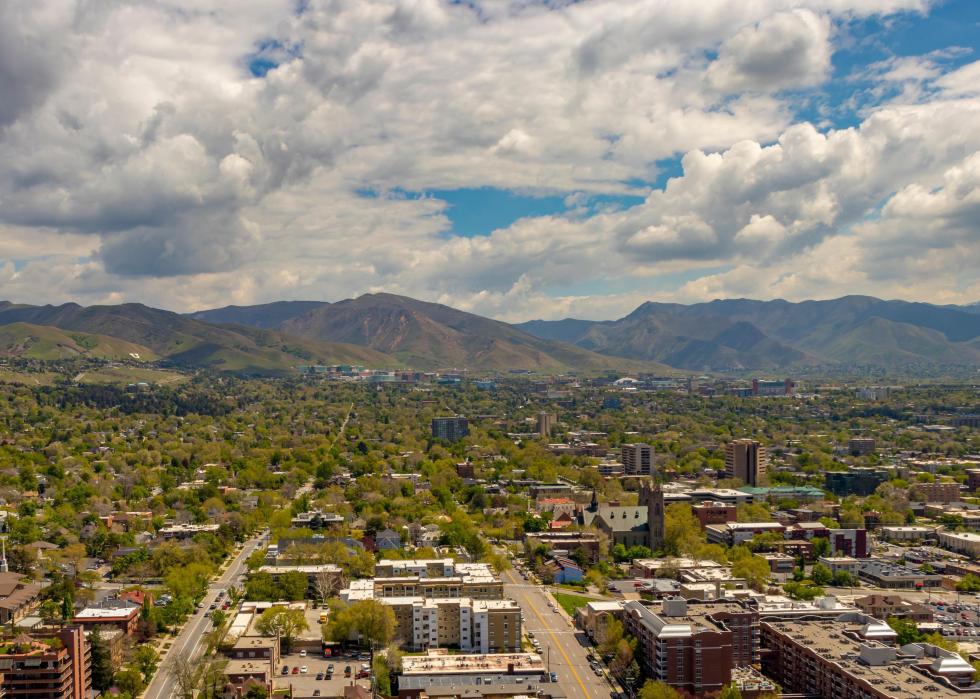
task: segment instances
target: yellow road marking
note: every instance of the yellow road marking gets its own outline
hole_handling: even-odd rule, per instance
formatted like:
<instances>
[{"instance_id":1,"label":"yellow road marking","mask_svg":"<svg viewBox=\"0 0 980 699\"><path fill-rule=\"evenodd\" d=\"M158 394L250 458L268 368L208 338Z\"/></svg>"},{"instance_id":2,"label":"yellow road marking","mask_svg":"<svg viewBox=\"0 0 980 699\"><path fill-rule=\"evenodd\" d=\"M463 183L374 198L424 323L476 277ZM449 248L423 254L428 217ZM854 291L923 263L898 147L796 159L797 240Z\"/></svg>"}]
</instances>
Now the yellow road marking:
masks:
<instances>
[{"instance_id":1,"label":"yellow road marking","mask_svg":"<svg viewBox=\"0 0 980 699\"><path fill-rule=\"evenodd\" d=\"M525 593L525 596L532 611L541 623L545 630L552 638L553 642L565 660L573 676L581 688L585 696L589 698L590 694L582 680L575 669L571 660L556 637L534 605ZM513 576L512 572L508 569L507 574L510 579L512 584L516 585L517 583Z\"/></svg>"}]
</instances>

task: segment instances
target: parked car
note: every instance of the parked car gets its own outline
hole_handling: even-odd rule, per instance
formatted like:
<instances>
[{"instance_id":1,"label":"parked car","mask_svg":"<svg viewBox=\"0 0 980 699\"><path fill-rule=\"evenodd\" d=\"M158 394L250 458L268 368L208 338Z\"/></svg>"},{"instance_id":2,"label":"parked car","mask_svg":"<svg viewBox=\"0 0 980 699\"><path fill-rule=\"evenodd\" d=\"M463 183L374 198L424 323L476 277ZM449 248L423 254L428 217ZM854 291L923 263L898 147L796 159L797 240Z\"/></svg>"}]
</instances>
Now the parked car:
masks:
<instances>
[{"instance_id":1,"label":"parked car","mask_svg":"<svg viewBox=\"0 0 980 699\"><path fill-rule=\"evenodd\" d=\"M294 666L292 669L292 674L299 674L299 666Z\"/></svg>"},{"instance_id":2,"label":"parked car","mask_svg":"<svg viewBox=\"0 0 980 699\"><path fill-rule=\"evenodd\" d=\"M352 669L350 665L346 665L344 669L344 676L346 677L350 677L352 673Z\"/></svg>"},{"instance_id":3,"label":"parked car","mask_svg":"<svg viewBox=\"0 0 980 699\"><path fill-rule=\"evenodd\" d=\"M289 673L289 667L285 665L282 667L281 674L284 675L288 675Z\"/></svg>"},{"instance_id":4,"label":"parked car","mask_svg":"<svg viewBox=\"0 0 980 699\"><path fill-rule=\"evenodd\" d=\"M558 677L556 673L555 672L551 672L550 674L550 678L551 682L558 682Z\"/></svg>"},{"instance_id":5,"label":"parked car","mask_svg":"<svg viewBox=\"0 0 980 699\"><path fill-rule=\"evenodd\" d=\"M362 669L357 673L356 678L357 679L367 678L370 677L370 671L368 670L364 670Z\"/></svg>"},{"instance_id":6,"label":"parked car","mask_svg":"<svg viewBox=\"0 0 980 699\"><path fill-rule=\"evenodd\" d=\"M324 674L321 670L321 672L318 672L315 679L318 680L323 680L324 678Z\"/></svg>"}]
</instances>

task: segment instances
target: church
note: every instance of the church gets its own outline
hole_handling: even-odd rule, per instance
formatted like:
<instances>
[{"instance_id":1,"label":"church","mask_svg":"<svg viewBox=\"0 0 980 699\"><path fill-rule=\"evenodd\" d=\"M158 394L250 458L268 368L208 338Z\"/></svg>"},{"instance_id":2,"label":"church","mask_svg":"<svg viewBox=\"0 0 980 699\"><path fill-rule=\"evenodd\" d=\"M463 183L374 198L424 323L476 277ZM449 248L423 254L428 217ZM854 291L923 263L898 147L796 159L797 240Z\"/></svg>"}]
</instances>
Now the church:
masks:
<instances>
[{"instance_id":1,"label":"church","mask_svg":"<svg viewBox=\"0 0 980 699\"><path fill-rule=\"evenodd\" d=\"M594 526L609 537L610 545L622 544L627 548L638 545L646 546L654 552L662 546L664 535L664 500L661 485L644 481L640 487L638 505L634 506L600 505L595 490L590 505L582 513L582 524Z\"/></svg>"}]
</instances>

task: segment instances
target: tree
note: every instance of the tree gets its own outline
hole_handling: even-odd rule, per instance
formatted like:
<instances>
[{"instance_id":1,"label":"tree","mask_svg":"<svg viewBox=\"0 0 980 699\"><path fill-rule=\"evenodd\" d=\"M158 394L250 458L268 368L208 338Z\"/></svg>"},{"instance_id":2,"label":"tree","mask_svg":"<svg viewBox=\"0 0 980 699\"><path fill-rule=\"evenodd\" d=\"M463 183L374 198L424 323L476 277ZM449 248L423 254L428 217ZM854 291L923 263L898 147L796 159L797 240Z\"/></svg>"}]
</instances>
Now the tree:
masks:
<instances>
[{"instance_id":1,"label":"tree","mask_svg":"<svg viewBox=\"0 0 980 699\"><path fill-rule=\"evenodd\" d=\"M343 641L356 638L373 645L384 646L391 642L394 636L396 625L395 615L391 607L376 600L361 600L349 605L339 603L332 605L329 621L324 627L324 632L328 640Z\"/></svg>"},{"instance_id":2,"label":"tree","mask_svg":"<svg viewBox=\"0 0 980 699\"><path fill-rule=\"evenodd\" d=\"M245 699L268 699L268 691L263 685L253 685L245 692Z\"/></svg>"},{"instance_id":3,"label":"tree","mask_svg":"<svg viewBox=\"0 0 980 699\"><path fill-rule=\"evenodd\" d=\"M665 683L652 680L647 680L641 688L638 694L639 699L682 699L681 694Z\"/></svg>"},{"instance_id":4,"label":"tree","mask_svg":"<svg viewBox=\"0 0 980 699\"><path fill-rule=\"evenodd\" d=\"M980 577L968 572L956 585L956 590L963 592L976 592L980 591Z\"/></svg>"},{"instance_id":5,"label":"tree","mask_svg":"<svg viewBox=\"0 0 980 699\"><path fill-rule=\"evenodd\" d=\"M66 591L62 599L61 606L61 617L63 621L69 621L74 615L74 604L70 592Z\"/></svg>"},{"instance_id":6,"label":"tree","mask_svg":"<svg viewBox=\"0 0 980 699\"><path fill-rule=\"evenodd\" d=\"M145 681L149 681L158 666L159 660L159 655L152 646L144 644L139 646L135 652L134 657L134 664L141 673Z\"/></svg>"},{"instance_id":7,"label":"tree","mask_svg":"<svg viewBox=\"0 0 980 699\"><path fill-rule=\"evenodd\" d=\"M858 579L852 574L844 570L841 570L834 573L832 583L834 587L855 587L859 585Z\"/></svg>"},{"instance_id":8,"label":"tree","mask_svg":"<svg viewBox=\"0 0 980 699\"><path fill-rule=\"evenodd\" d=\"M102 636L100 626L95 624L89 637L90 651L90 662L92 682L93 687L103 693L113 685L113 670L110 650L106 641Z\"/></svg>"},{"instance_id":9,"label":"tree","mask_svg":"<svg viewBox=\"0 0 980 699\"><path fill-rule=\"evenodd\" d=\"M663 550L666 555L679 556L690 556L699 545L705 542L703 533L698 520L693 513L691 506L684 503L675 503L665 507L664 520L664 533Z\"/></svg>"},{"instance_id":10,"label":"tree","mask_svg":"<svg viewBox=\"0 0 980 699\"><path fill-rule=\"evenodd\" d=\"M270 573L251 573L245 584L245 598L251 601L272 600L278 599L278 591Z\"/></svg>"},{"instance_id":11,"label":"tree","mask_svg":"<svg viewBox=\"0 0 980 699\"><path fill-rule=\"evenodd\" d=\"M328 572L320 572L315 575L314 582L316 592L319 597L321 602L326 602L326 600L335 595L342 589L345 583L344 576L338 576Z\"/></svg>"},{"instance_id":12,"label":"tree","mask_svg":"<svg viewBox=\"0 0 980 699\"><path fill-rule=\"evenodd\" d=\"M833 573L827 566L821 563L818 563L813 566L811 573L811 578L814 584L824 586L830 583L833 579Z\"/></svg>"},{"instance_id":13,"label":"tree","mask_svg":"<svg viewBox=\"0 0 980 699\"><path fill-rule=\"evenodd\" d=\"M744 546L739 546L732 549L732 575L737 578L743 578L756 591L764 591L767 587L771 572L769 564L765 559L755 555Z\"/></svg>"},{"instance_id":14,"label":"tree","mask_svg":"<svg viewBox=\"0 0 980 699\"><path fill-rule=\"evenodd\" d=\"M62 618L61 608L56 601L49 599L40 604L39 615L45 624L52 625Z\"/></svg>"},{"instance_id":15,"label":"tree","mask_svg":"<svg viewBox=\"0 0 980 699\"><path fill-rule=\"evenodd\" d=\"M279 581L279 598L291 601L296 601L305 599L308 587L308 580L306 574L298 571L290 571L280 576Z\"/></svg>"},{"instance_id":16,"label":"tree","mask_svg":"<svg viewBox=\"0 0 980 699\"><path fill-rule=\"evenodd\" d=\"M887 618L888 625L896 632L898 645L902 646L921 641L924 636L919 631L915 622L907 619L892 616Z\"/></svg>"},{"instance_id":17,"label":"tree","mask_svg":"<svg viewBox=\"0 0 980 699\"><path fill-rule=\"evenodd\" d=\"M793 599L807 601L813 600L817 597L824 595L824 591L822 587L814 585L809 581L804 581L800 582L792 581L784 584L782 589Z\"/></svg>"},{"instance_id":18,"label":"tree","mask_svg":"<svg viewBox=\"0 0 980 699\"><path fill-rule=\"evenodd\" d=\"M718 699L742 699L741 691L735 683L731 683L722 689L718 696Z\"/></svg>"},{"instance_id":19,"label":"tree","mask_svg":"<svg viewBox=\"0 0 980 699\"><path fill-rule=\"evenodd\" d=\"M624 639L624 626L622 622L610 616L605 627L605 635L599 647L600 654L604 656L612 656L615 652L620 640Z\"/></svg>"},{"instance_id":20,"label":"tree","mask_svg":"<svg viewBox=\"0 0 980 699\"><path fill-rule=\"evenodd\" d=\"M195 688L198 672L198 667L196 663L192 661L189 654L184 651L170 656L170 672L176 685L179 697L191 697Z\"/></svg>"},{"instance_id":21,"label":"tree","mask_svg":"<svg viewBox=\"0 0 980 699\"><path fill-rule=\"evenodd\" d=\"M292 643L298 633L309 628L302 610L278 606L274 606L264 611L260 616L256 624L256 629L264 635L280 637L288 652L292 648Z\"/></svg>"},{"instance_id":22,"label":"tree","mask_svg":"<svg viewBox=\"0 0 980 699\"><path fill-rule=\"evenodd\" d=\"M136 699L144 689L145 685L142 675L138 670L131 668L127 668L116 673L114 680L115 685L120 691L121 695L130 699Z\"/></svg>"},{"instance_id":23,"label":"tree","mask_svg":"<svg viewBox=\"0 0 980 699\"><path fill-rule=\"evenodd\" d=\"M824 537L814 537L811 541L813 549L813 554L814 558L818 558L828 556L830 553L830 543L828 538Z\"/></svg>"},{"instance_id":24,"label":"tree","mask_svg":"<svg viewBox=\"0 0 980 699\"><path fill-rule=\"evenodd\" d=\"M626 672L633 662L635 641L625 638L621 638L616 645L614 654L610 666L610 671L618 677L624 676Z\"/></svg>"}]
</instances>

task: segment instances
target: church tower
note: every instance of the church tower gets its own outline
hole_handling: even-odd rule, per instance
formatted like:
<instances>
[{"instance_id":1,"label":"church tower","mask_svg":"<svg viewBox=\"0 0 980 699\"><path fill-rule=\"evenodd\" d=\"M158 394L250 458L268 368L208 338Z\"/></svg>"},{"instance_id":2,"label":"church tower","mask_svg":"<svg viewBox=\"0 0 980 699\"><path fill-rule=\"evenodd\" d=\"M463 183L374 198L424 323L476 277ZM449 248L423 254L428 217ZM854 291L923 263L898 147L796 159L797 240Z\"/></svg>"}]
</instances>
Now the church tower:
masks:
<instances>
[{"instance_id":1,"label":"church tower","mask_svg":"<svg viewBox=\"0 0 980 699\"><path fill-rule=\"evenodd\" d=\"M647 546L654 552L662 546L664 538L664 501L662 488L659 483L652 483L646 482L641 485L639 496L639 506L647 508L648 540Z\"/></svg>"}]
</instances>

